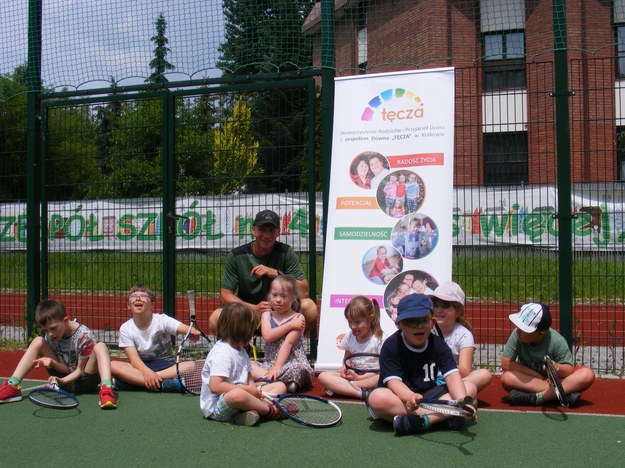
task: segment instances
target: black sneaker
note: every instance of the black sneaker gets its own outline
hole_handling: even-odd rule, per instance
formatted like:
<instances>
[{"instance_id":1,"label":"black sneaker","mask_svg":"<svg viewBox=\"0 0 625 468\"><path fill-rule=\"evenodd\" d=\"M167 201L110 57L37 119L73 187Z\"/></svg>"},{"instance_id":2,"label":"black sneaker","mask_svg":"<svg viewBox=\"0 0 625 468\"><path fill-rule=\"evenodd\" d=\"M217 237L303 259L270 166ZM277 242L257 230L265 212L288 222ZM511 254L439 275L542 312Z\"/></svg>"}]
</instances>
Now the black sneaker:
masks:
<instances>
[{"instance_id":1,"label":"black sneaker","mask_svg":"<svg viewBox=\"0 0 625 468\"><path fill-rule=\"evenodd\" d=\"M535 393L528 392L524 392L513 388L510 392L507 398L508 403L513 406L536 406L537 397Z\"/></svg>"},{"instance_id":2,"label":"black sneaker","mask_svg":"<svg viewBox=\"0 0 625 468\"><path fill-rule=\"evenodd\" d=\"M426 431L425 425L425 421L422 417L415 415L407 415L405 416L395 416L393 420L393 426L396 436L400 436L414 434L424 432Z\"/></svg>"},{"instance_id":3,"label":"black sneaker","mask_svg":"<svg viewBox=\"0 0 625 468\"><path fill-rule=\"evenodd\" d=\"M464 417L460 416L455 416L442 422L440 425L442 428L456 431L460 431L464 427L465 421Z\"/></svg>"},{"instance_id":4,"label":"black sneaker","mask_svg":"<svg viewBox=\"0 0 625 468\"><path fill-rule=\"evenodd\" d=\"M568 407L571 408L575 408L579 406L580 404L581 397L581 393L579 392L573 392L567 396L569 403Z\"/></svg>"},{"instance_id":5,"label":"black sneaker","mask_svg":"<svg viewBox=\"0 0 625 468\"><path fill-rule=\"evenodd\" d=\"M136 387L121 380L113 377L112 381L113 387L117 390L126 391L130 390L134 390L137 388Z\"/></svg>"}]
</instances>

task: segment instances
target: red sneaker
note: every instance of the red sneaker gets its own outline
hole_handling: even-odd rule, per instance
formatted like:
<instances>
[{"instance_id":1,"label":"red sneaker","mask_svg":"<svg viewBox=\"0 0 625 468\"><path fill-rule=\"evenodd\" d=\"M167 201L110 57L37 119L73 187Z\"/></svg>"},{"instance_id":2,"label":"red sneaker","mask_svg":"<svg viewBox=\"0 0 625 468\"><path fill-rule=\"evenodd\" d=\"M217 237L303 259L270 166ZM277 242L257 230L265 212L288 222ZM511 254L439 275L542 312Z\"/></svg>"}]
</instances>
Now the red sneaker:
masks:
<instances>
[{"instance_id":1,"label":"red sneaker","mask_svg":"<svg viewBox=\"0 0 625 468\"><path fill-rule=\"evenodd\" d=\"M116 401L111 387L107 386L102 386L99 392L99 404L100 408L105 409L113 409L117 408Z\"/></svg>"},{"instance_id":2,"label":"red sneaker","mask_svg":"<svg viewBox=\"0 0 625 468\"><path fill-rule=\"evenodd\" d=\"M22 394L20 388L9 385L8 380L0 387L0 403L16 402L22 400Z\"/></svg>"}]
</instances>

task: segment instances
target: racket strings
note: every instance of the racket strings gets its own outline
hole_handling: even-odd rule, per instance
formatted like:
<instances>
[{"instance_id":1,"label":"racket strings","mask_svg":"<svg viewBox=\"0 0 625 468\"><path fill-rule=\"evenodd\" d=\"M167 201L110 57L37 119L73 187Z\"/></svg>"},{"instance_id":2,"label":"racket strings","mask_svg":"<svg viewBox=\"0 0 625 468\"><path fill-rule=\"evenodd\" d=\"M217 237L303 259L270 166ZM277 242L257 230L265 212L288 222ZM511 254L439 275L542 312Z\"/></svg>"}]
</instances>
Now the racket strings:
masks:
<instances>
[{"instance_id":1,"label":"racket strings","mask_svg":"<svg viewBox=\"0 0 625 468\"><path fill-rule=\"evenodd\" d=\"M53 389L41 389L30 393L29 398L34 402L49 408L65 408L77 406L77 401L72 397L66 394L57 391Z\"/></svg>"},{"instance_id":2,"label":"racket strings","mask_svg":"<svg viewBox=\"0 0 625 468\"><path fill-rule=\"evenodd\" d=\"M340 420L340 414L335 407L321 400L293 397L288 397L280 400L280 407L289 415L306 423L316 425L330 425Z\"/></svg>"},{"instance_id":3,"label":"racket strings","mask_svg":"<svg viewBox=\"0 0 625 468\"><path fill-rule=\"evenodd\" d=\"M201 375L205 360L211 348L211 342L203 335L196 338L189 338L182 343L177 354L177 370L179 379L183 387L191 394L198 395L201 393L202 381Z\"/></svg>"},{"instance_id":4,"label":"racket strings","mask_svg":"<svg viewBox=\"0 0 625 468\"><path fill-rule=\"evenodd\" d=\"M180 381L184 388L190 393L197 395L201 394L202 380L202 370L204 365L204 361L197 360L189 363L182 363L183 368L180 373Z\"/></svg>"},{"instance_id":5,"label":"racket strings","mask_svg":"<svg viewBox=\"0 0 625 468\"><path fill-rule=\"evenodd\" d=\"M374 361L363 358L364 359L358 359L352 360L347 363L347 367L357 372L362 372L362 373L379 371L379 363Z\"/></svg>"},{"instance_id":6,"label":"racket strings","mask_svg":"<svg viewBox=\"0 0 625 468\"><path fill-rule=\"evenodd\" d=\"M445 414L457 416L468 416L472 414L472 411L460 407L448 405L431 403L421 403L420 406L424 409Z\"/></svg>"},{"instance_id":7,"label":"racket strings","mask_svg":"<svg viewBox=\"0 0 625 468\"><path fill-rule=\"evenodd\" d=\"M369 354L364 353L360 356L358 353L348 357L345 361L344 364L346 368L355 372L359 374L370 373L379 373L379 355Z\"/></svg>"}]
</instances>

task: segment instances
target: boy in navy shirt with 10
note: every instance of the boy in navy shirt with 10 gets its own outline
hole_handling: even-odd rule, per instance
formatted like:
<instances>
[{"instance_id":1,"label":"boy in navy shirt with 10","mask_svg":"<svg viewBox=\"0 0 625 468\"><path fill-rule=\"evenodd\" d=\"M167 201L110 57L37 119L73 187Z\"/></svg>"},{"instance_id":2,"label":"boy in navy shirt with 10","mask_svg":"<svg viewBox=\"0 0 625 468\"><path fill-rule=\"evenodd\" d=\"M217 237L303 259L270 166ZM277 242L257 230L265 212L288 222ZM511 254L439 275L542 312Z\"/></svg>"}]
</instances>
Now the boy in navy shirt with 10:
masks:
<instances>
[{"instance_id":1,"label":"boy in navy shirt with 10","mask_svg":"<svg viewBox=\"0 0 625 468\"><path fill-rule=\"evenodd\" d=\"M378 386L370 395L367 402L371 416L393 422L395 434L399 436L427 431L432 425L440 423L440 427L459 430L464 426L464 418L425 410L419 407L419 401L423 398L454 399L458 400L469 396L475 400L478 391L473 383L463 381L450 349L442 338L431 333L433 322L433 304L430 298L423 294L412 294L405 297L399 302L396 323L399 330L389 337L382 346L380 357L380 377ZM440 371L445 380L445 385L436 385L436 375ZM472 419L476 419L476 411Z\"/></svg>"}]
</instances>

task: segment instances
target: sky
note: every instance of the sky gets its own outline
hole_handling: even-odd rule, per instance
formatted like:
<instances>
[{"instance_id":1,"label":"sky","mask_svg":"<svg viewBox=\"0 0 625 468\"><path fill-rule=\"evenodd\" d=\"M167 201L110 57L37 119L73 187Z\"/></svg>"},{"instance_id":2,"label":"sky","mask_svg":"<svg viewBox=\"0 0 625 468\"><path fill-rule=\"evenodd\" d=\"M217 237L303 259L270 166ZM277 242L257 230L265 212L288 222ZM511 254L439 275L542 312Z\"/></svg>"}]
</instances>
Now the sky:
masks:
<instances>
[{"instance_id":1,"label":"sky","mask_svg":"<svg viewBox=\"0 0 625 468\"><path fill-rule=\"evenodd\" d=\"M43 22L42 78L45 86L57 89L81 89L108 86L112 76L122 85L141 83L151 72L149 66L155 44L149 40L156 32L154 23L162 11L167 22L166 36L171 50L166 59L177 67L167 78L171 81L220 76L220 72L214 68L219 57L218 48L224 34L221 0L43 0ZM0 74L9 74L27 59L27 34L28 0L0 0Z\"/></svg>"}]
</instances>

